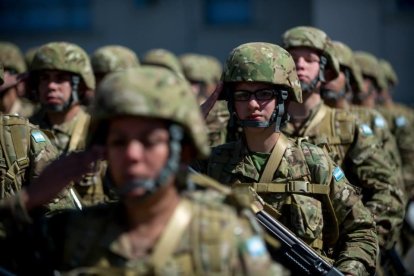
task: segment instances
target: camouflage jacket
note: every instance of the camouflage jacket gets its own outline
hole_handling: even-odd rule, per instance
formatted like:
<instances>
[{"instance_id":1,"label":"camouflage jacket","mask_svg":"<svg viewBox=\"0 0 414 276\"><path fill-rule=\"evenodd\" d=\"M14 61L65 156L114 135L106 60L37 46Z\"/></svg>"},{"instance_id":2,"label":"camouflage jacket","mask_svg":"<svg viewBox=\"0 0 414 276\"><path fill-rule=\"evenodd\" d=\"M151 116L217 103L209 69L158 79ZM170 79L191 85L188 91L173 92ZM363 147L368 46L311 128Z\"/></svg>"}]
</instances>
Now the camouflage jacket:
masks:
<instances>
[{"instance_id":1,"label":"camouflage jacket","mask_svg":"<svg viewBox=\"0 0 414 276\"><path fill-rule=\"evenodd\" d=\"M388 249L395 241L395 237L399 232L404 216L405 197L398 182L400 180L399 175L394 172L395 165L391 163L387 154L382 148L381 142L375 136L369 125L359 123L357 118L349 110L332 109L322 103L313 109L307 120L298 131L289 122L282 131L290 137L308 137L309 141L318 145L326 145L334 162L341 166L350 182L354 185L362 188L363 200L364 205L368 207L374 215L380 240L380 245Z\"/></svg>"},{"instance_id":2,"label":"camouflage jacket","mask_svg":"<svg viewBox=\"0 0 414 276\"><path fill-rule=\"evenodd\" d=\"M242 140L222 145L214 148L211 157L205 161L198 161L192 165L194 169L206 174L222 183L232 185L233 189L246 185L253 186L257 192L276 212L276 217L302 239L317 250L322 251L334 245L334 252L329 256L335 259L335 263L341 271L356 275L366 275L374 270L377 251L377 236L375 232L375 226L371 214L363 205L356 190L350 185L339 167L335 167L331 160L322 149L302 140L298 146L294 141L284 138L287 142L279 166L275 169L271 183L261 183L260 180L263 168L257 168L250 152Z\"/></svg>"},{"instance_id":3,"label":"camouflage jacket","mask_svg":"<svg viewBox=\"0 0 414 276\"><path fill-rule=\"evenodd\" d=\"M33 116L29 119L32 123L37 125L42 129L46 130L52 133L53 135L52 141L59 151L60 154L67 154L72 151L83 150L85 147L90 119L90 115L82 109L80 109L73 119L60 125L51 125L44 110L40 110ZM74 186L81 199L82 203L86 205L93 205L105 201L106 197L104 193L103 180L106 170L105 162L101 161L96 167L96 172L87 174L78 182Z\"/></svg>"},{"instance_id":4,"label":"camouflage jacket","mask_svg":"<svg viewBox=\"0 0 414 276\"><path fill-rule=\"evenodd\" d=\"M248 210L237 210L216 200L215 196L205 191L200 191L195 194L183 196L180 202L153 248L141 257L134 257L133 249L127 235L127 224L122 203L118 202L86 208L81 212L70 211L59 214L31 226L31 229L42 229L35 233L37 244L30 243L42 258L34 260L36 266L29 268L32 273L37 268L44 273L44 268L70 272L77 276L82 273L104 275L281 275L282 267L272 262L261 236L262 232ZM17 244L12 244L10 250L20 259L24 254L21 249L30 250L30 246L23 246L15 251ZM22 216L15 213L9 213L16 222L23 221L16 219ZM29 267L17 266L19 272ZM24 245L25 239L19 239ZM27 255L37 258L35 254ZM3 206L3 213L7 206Z\"/></svg>"},{"instance_id":5,"label":"camouflage jacket","mask_svg":"<svg viewBox=\"0 0 414 276\"><path fill-rule=\"evenodd\" d=\"M391 132L394 136L397 142L398 149L402 160L403 175L407 193L409 198L414 198L414 147L413 149L414 141L414 123L413 112L406 107L395 103L391 108L383 107L377 107L377 109L384 117L390 127Z\"/></svg>"}]
</instances>

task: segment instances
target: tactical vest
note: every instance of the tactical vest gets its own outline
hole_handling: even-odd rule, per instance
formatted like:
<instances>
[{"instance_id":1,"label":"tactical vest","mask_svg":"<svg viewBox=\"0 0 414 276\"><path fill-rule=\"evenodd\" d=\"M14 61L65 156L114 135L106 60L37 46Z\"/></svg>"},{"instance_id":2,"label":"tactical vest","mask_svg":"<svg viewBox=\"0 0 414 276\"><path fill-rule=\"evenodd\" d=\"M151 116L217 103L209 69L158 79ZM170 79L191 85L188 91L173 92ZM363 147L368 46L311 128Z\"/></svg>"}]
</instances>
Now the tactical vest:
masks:
<instances>
[{"instance_id":1,"label":"tactical vest","mask_svg":"<svg viewBox=\"0 0 414 276\"><path fill-rule=\"evenodd\" d=\"M0 143L1 147L0 154L1 185L0 198L5 198L13 195L22 188L27 177L26 170L30 166L30 161L28 155L30 151L30 142L31 128L27 120L21 117L13 115L2 115L0 121Z\"/></svg>"},{"instance_id":2,"label":"tactical vest","mask_svg":"<svg viewBox=\"0 0 414 276\"><path fill-rule=\"evenodd\" d=\"M234 210L225 206L217 201L197 193L183 199L152 250L150 255L142 260L127 260L113 254L109 256L99 250L108 250L103 247L102 239L105 239L102 235L108 224L114 223L114 208L115 204L110 204L106 206L92 207L84 210L78 220L74 222L70 220L65 222L68 228L69 235L64 247L66 251L64 255L66 259L62 261L69 267L78 267L75 272L107 271L130 272L135 276L137 271L142 270L152 275L170 275L178 271L180 275L230 275L229 259L223 258L219 253L228 251L225 255L237 258L237 244L235 238L236 214ZM222 222L231 222L234 227L226 227L224 232ZM229 249L222 246L230 243ZM115 265L119 268L110 268Z\"/></svg>"},{"instance_id":3,"label":"tactical vest","mask_svg":"<svg viewBox=\"0 0 414 276\"><path fill-rule=\"evenodd\" d=\"M310 141L317 145L325 145L328 147L329 155L336 164L341 165L354 139L356 125L355 124L355 118L348 110L334 109L330 108L323 104L315 116L312 121L303 134L304 137L309 137Z\"/></svg>"},{"instance_id":4,"label":"tactical vest","mask_svg":"<svg viewBox=\"0 0 414 276\"><path fill-rule=\"evenodd\" d=\"M312 157L304 156L303 151L310 151L304 143L304 139L298 139L298 146L295 145L293 140L289 140L283 135L281 135L276 145L258 182L246 183L239 181L234 182L232 178L224 179L223 174L228 175L232 173L228 171L224 171L226 164L232 163L232 153L244 151L240 147L240 142L226 144L219 147L222 154L212 154L209 162L207 174L213 178L223 183L231 184L233 189L236 189L247 186L253 187L258 194L267 202L264 209L282 222L287 219L286 215L292 217L296 216L298 220L302 222L302 225L296 224L297 228L292 230L300 237L311 246L317 250L321 251L325 246L332 246L336 241L339 235L339 228L337 219L332 204L330 197L331 191L330 183L332 178L333 171L329 171L327 177L318 176L316 171L307 166L313 161ZM292 167L300 164L307 165L302 167L303 174L298 177L288 175L286 179L280 179L277 175L278 169L282 159L290 164L291 160L284 157L286 150L292 148L300 149L301 160L296 162ZM304 209L306 204L310 206L316 206L313 214L309 214ZM314 223L319 219L323 219L324 229L316 229L320 226ZM311 171L313 171L316 179L312 179ZM276 208L272 201L279 202ZM279 209L289 210L287 214ZM310 229L315 231L312 233L306 233ZM270 173L266 173L268 167ZM267 178L262 176L267 174ZM323 240L319 238L323 235Z\"/></svg>"}]
</instances>

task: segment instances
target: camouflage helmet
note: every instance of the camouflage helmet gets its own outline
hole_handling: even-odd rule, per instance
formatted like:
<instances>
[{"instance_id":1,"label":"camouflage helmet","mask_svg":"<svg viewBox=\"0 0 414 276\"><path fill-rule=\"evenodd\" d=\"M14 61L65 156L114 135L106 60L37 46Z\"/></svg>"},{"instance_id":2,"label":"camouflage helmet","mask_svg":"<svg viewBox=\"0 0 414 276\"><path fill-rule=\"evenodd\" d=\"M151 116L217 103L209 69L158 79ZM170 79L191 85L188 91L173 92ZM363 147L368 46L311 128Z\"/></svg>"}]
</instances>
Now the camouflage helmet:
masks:
<instances>
[{"instance_id":1,"label":"camouflage helmet","mask_svg":"<svg viewBox=\"0 0 414 276\"><path fill-rule=\"evenodd\" d=\"M200 158L208 157L209 151L206 128L204 121L194 95L192 93L187 81L179 77L168 69L155 66L141 66L143 67L131 68L124 71L112 73L105 78L98 88L98 92L91 110L92 122L98 125L100 121L109 119L113 117L125 115L139 116L162 119L174 122L184 127L185 132L190 139Z\"/></svg>"},{"instance_id":2,"label":"camouflage helmet","mask_svg":"<svg viewBox=\"0 0 414 276\"><path fill-rule=\"evenodd\" d=\"M352 86L353 84L356 90L357 91L361 91L363 86L363 84L362 75L359 67L356 63L354 59L353 51L348 46L341 42L337 41L333 41L332 43L335 56L338 61L340 66L348 69L350 74L350 81Z\"/></svg>"},{"instance_id":3,"label":"camouflage helmet","mask_svg":"<svg viewBox=\"0 0 414 276\"><path fill-rule=\"evenodd\" d=\"M32 71L47 70L60 70L80 75L87 87L93 91L95 88L95 80L89 58L85 51L77 45L66 42L52 42L41 46L38 50L37 50L32 62L30 70Z\"/></svg>"},{"instance_id":4,"label":"camouflage helmet","mask_svg":"<svg viewBox=\"0 0 414 276\"><path fill-rule=\"evenodd\" d=\"M176 55L169 51L165 49L154 49L149 51L144 55L144 56L142 60L142 64L148 65L152 65L161 66L166 68L172 71L177 74L181 77L183 77L183 71L179 60L176 56Z\"/></svg>"},{"instance_id":5,"label":"camouflage helmet","mask_svg":"<svg viewBox=\"0 0 414 276\"><path fill-rule=\"evenodd\" d=\"M203 82L207 84L214 84L218 82L220 78L222 71L221 64L214 57L196 54L192 53L188 53L180 56L179 60L186 78L191 81L199 81Z\"/></svg>"},{"instance_id":6,"label":"camouflage helmet","mask_svg":"<svg viewBox=\"0 0 414 276\"><path fill-rule=\"evenodd\" d=\"M91 58L91 62L94 73L108 73L127 69L127 68L139 66L139 61L137 55L130 49L126 47L118 45L109 45L98 49L92 54Z\"/></svg>"},{"instance_id":7,"label":"camouflage helmet","mask_svg":"<svg viewBox=\"0 0 414 276\"><path fill-rule=\"evenodd\" d=\"M38 48L39 47L32 47L25 52L24 57L26 65L29 71L31 70L31 68L30 66L32 62Z\"/></svg>"},{"instance_id":8,"label":"camouflage helmet","mask_svg":"<svg viewBox=\"0 0 414 276\"><path fill-rule=\"evenodd\" d=\"M26 70L26 65L23 56L22 52L20 50L15 44L7 42L0 42L0 62L2 63L5 70L13 70L17 73L24 73Z\"/></svg>"},{"instance_id":9,"label":"camouflage helmet","mask_svg":"<svg viewBox=\"0 0 414 276\"><path fill-rule=\"evenodd\" d=\"M254 42L241 45L232 50L226 61L222 77L224 84L231 82L263 82L287 88L289 94L288 99L297 102L302 102L302 90L296 72L295 64L290 54L280 46L269 43L259 42Z\"/></svg>"},{"instance_id":10,"label":"camouflage helmet","mask_svg":"<svg viewBox=\"0 0 414 276\"><path fill-rule=\"evenodd\" d=\"M380 70L380 65L378 59L373 55L367 52L361 51L355 51L354 53L354 57L356 62L359 66L361 70L363 76L369 77L373 79L375 83L379 88L380 89L384 89L387 87L384 75L381 69Z\"/></svg>"},{"instance_id":11,"label":"camouflage helmet","mask_svg":"<svg viewBox=\"0 0 414 276\"><path fill-rule=\"evenodd\" d=\"M305 47L313 49L320 53L321 57L325 57L327 61L326 66L324 72L324 76L327 82L338 77L339 71L339 66L338 62L333 53L332 43L330 39L325 32L319 29L313 27L305 26L299 26L290 29L285 32L282 37L283 41L283 47L288 50L292 48L299 47Z\"/></svg>"},{"instance_id":12,"label":"camouflage helmet","mask_svg":"<svg viewBox=\"0 0 414 276\"><path fill-rule=\"evenodd\" d=\"M391 64L387 61L383 59L380 59L379 62L382 70L388 83L390 83L395 86L396 85L398 84L398 77L396 73Z\"/></svg>"}]
</instances>

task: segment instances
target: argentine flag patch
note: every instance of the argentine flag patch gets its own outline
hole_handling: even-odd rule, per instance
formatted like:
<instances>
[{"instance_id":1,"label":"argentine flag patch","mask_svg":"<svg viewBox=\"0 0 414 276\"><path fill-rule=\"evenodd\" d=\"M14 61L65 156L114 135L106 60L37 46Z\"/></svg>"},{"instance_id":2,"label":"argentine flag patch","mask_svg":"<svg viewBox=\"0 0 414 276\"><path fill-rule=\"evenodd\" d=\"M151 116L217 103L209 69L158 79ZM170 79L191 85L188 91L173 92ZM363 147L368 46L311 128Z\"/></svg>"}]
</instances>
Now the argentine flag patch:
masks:
<instances>
[{"instance_id":1,"label":"argentine flag patch","mask_svg":"<svg viewBox=\"0 0 414 276\"><path fill-rule=\"evenodd\" d=\"M373 134L373 132L371 128L366 124L362 124L361 126L362 132L364 135L368 136Z\"/></svg>"},{"instance_id":2,"label":"argentine flag patch","mask_svg":"<svg viewBox=\"0 0 414 276\"><path fill-rule=\"evenodd\" d=\"M395 123L397 126L398 127L402 127L406 125L406 118L404 116L400 116L395 119Z\"/></svg>"},{"instance_id":3,"label":"argentine flag patch","mask_svg":"<svg viewBox=\"0 0 414 276\"><path fill-rule=\"evenodd\" d=\"M45 142L46 140L43 134L39 131L33 131L31 135L35 141L35 142L39 143L41 142Z\"/></svg>"},{"instance_id":4,"label":"argentine flag patch","mask_svg":"<svg viewBox=\"0 0 414 276\"><path fill-rule=\"evenodd\" d=\"M266 254L266 248L264 243L262 239L258 236L254 236L252 237L246 241L245 245L246 249L250 256L255 257L260 257Z\"/></svg>"},{"instance_id":5,"label":"argentine flag patch","mask_svg":"<svg viewBox=\"0 0 414 276\"><path fill-rule=\"evenodd\" d=\"M341 168L337 166L337 168L336 166L333 172L333 175L336 181L339 181L340 180L345 176Z\"/></svg>"},{"instance_id":6,"label":"argentine flag patch","mask_svg":"<svg viewBox=\"0 0 414 276\"><path fill-rule=\"evenodd\" d=\"M377 128L384 128L386 126L386 122L385 122L384 118L377 116L376 118L375 116L374 123Z\"/></svg>"}]
</instances>

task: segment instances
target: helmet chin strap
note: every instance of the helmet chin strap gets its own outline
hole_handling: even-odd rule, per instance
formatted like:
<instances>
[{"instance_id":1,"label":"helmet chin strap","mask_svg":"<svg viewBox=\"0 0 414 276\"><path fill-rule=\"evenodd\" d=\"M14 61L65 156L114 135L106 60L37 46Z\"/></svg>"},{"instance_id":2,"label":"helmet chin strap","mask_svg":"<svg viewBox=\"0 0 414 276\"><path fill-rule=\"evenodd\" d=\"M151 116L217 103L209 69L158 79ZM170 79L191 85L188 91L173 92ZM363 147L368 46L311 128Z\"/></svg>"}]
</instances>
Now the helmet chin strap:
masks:
<instances>
[{"instance_id":1,"label":"helmet chin strap","mask_svg":"<svg viewBox=\"0 0 414 276\"><path fill-rule=\"evenodd\" d=\"M269 127L273 124L275 123L275 132L280 132L280 129L282 122L283 117L285 113L285 102L288 97L288 91L284 90L280 90L277 96L277 101L278 103L269 120L261 122L262 121L246 120L238 120L239 124L243 127L248 127L265 128Z\"/></svg>"},{"instance_id":2,"label":"helmet chin strap","mask_svg":"<svg viewBox=\"0 0 414 276\"><path fill-rule=\"evenodd\" d=\"M153 194L157 192L161 188L167 185L169 179L178 172L182 147L181 143L184 136L184 131L182 127L176 124L172 124L169 129L170 137L169 145L170 151L169 157L165 165L158 176L154 179L135 179L126 183L122 188L116 190L118 194L121 198L126 196L132 190L136 188L141 188L145 190L145 194L139 197L140 200Z\"/></svg>"},{"instance_id":3,"label":"helmet chin strap","mask_svg":"<svg viewBox=\"0 0 414 276\"><path fill-rule=\"evenodd\" d=\"M317 86L318 82L325 82L325 78L324 74L325 72L325 68L327 64L327 60L326 57L321 55L320 58L319 67L319 71L317 76L308 84L301 81L300 82L301 87L303 92L306 93L311 93L315 91Z\"/></svg>"},{"instance_id":4,"label":"helmet chin strap","mask_svg":"<svg viewBox=\"0 0 414 276\"><path fill-rule=\"evenodd\" d=\"M75 103L79 102L78 90L79 88L80 81L80 77L76 75L72 75L71 80L71 95L69 99L62 104L60 105L52 105L46 104L45 106L47 110L54 112L62 112L66 111Z\"/></svg>"}]
</instances>

